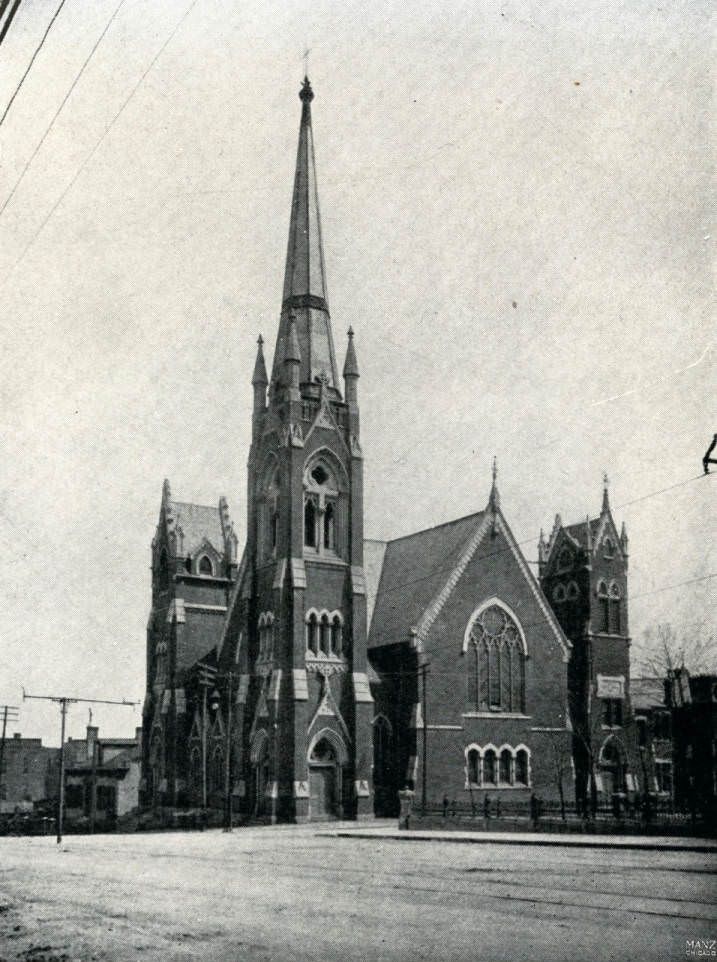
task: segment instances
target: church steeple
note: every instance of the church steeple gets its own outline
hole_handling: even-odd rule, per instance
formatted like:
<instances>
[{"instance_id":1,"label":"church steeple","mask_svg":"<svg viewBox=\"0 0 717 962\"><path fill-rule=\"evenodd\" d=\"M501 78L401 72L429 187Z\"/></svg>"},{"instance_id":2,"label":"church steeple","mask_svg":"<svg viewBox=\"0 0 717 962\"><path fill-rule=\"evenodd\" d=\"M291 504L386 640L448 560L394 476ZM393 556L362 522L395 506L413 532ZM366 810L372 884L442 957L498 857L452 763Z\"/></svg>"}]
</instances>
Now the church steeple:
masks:
<instances>
[{"instance_id":1,"label":"church steeple","mask_svg":"<svg viewBox=\"0 0 717 962\"><path fill-rule=\"evenodd\" d=\"M305 77L299 96L302 102L302 108L284 281L282 311L272 373L272 382L281 382L281 360L285 357L290 315L294 315L301 361L300 385L317 385L322 380L339 396L339 382L329 312L316 178L311 112L311 106L314 96L309 80Z\"/></svg>"}]
</instances>

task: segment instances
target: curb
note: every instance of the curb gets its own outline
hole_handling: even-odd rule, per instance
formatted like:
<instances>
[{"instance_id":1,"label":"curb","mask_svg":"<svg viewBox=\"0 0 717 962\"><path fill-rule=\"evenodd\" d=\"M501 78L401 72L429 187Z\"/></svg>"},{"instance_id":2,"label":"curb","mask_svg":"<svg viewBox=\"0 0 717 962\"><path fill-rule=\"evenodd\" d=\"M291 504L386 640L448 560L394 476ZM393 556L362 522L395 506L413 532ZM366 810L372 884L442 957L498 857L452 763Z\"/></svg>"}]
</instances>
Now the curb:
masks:
<instances>
[{"instance_id":1,"label":"curb","mask_svg":"<svg viewBox=\"0 0 717 962\"><path fill-rule=\"evenodd\" d=\"M697 842L681 845L668 841L660 844L648 841L640 843L626 839L614 840L603 837L593 840L581 839L569 842L565 839L540 837L531 838L521 837L510 837L507 833L499 838L495 836L482 836L476 832L476 837L457 836L453 833L437 836L408 831L387 834L383 833L354 831L318 832L317 837L352 838L377 840L435 842L447 842L455 844L480 844L598 849L611 848L639 851L659 851L710 854L717 854L717 845Z\"/></svg>"}]
</instances>

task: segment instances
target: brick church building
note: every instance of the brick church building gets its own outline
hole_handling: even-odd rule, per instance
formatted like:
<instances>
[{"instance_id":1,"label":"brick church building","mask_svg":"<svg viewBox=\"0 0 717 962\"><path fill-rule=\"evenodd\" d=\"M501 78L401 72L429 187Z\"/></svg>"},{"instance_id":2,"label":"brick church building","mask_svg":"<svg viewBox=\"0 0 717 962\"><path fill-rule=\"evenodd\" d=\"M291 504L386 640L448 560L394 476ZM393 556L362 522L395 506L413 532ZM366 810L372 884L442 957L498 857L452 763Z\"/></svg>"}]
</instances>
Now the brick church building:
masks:
<instances>
[{"instance_id":1,"label":"brick church building","mask_svg":"<svg viewBox=\"0 0 717 962\"><path fill-rule=\"evenodd\" d=\"M495 470L486 506L474 515L388 542L364 540L363 467L356 350L350 328L340 378L327 296L311 122L312 88L305 79L281 311L270 377L260 337L253 375L252 439L248 457L246 542L241 557L225 498L214 507L175 501L166 481L152 553L152 608L148 622L142 794L146 806L219 806L228 795L234 812L246 818L292 821L331 817L359 818L395 813L399 789L409 785L430 804L450 798L480 800L485 794L526 801L533 790L548 798L585 796L587 782L597 794L630 788L632 757L621 736L629 718L629 673L626 594L627 538L616 534L606 497L600 519L565 528L558 521L548 544L541 538L539 580L532 572L501 510Z\"/></svg>"}]
</instances>

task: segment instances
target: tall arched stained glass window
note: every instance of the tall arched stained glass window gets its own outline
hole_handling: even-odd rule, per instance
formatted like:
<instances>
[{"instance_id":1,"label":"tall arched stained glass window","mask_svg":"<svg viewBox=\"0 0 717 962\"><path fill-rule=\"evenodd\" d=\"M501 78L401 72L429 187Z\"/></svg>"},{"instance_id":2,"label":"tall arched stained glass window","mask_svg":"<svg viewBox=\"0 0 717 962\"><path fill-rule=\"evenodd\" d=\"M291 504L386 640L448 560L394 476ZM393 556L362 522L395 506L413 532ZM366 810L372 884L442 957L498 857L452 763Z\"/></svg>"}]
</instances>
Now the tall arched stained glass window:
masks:
<instances>
[{"instance_id":1,"label":"tall arched stained glass window","mask_svg":"<svg viewBox=\"0 0 717 962\"><path fill-rule=\"evenodd\" d=\"M498 603L485 608L476 615L468 631L467 688L468 703L472 711L524 712L525 671L524 666L525 654L521 632L514 617Z\"/></svg>"}]
</instances>

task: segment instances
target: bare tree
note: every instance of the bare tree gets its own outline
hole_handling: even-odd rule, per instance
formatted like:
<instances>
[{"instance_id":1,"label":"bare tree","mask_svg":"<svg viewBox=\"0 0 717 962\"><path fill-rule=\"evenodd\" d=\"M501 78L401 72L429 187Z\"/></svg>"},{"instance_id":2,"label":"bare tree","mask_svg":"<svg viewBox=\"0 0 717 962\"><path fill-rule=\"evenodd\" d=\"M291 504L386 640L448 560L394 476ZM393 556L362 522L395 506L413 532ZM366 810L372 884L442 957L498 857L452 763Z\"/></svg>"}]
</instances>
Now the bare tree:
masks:
<instances>
[{"instance_id":1,"label":"bare tree","mask_svg":"<svg viewBox=\"0 0 717 962\"><path fill-rule=\"evenodd\" d=\"M564 787L564 781L570 769L570 753L565 743L565 738L563 734L558 732L548 732L547 735L551 750L550 754L553 774L558 788L561 810L561 821L566 822L566 807Z\"/></svg>"},{"instance_id":2,"label":"bare tree","mask_svg":"<svg viewBox=\"0 0 717 962\"><path fill-rule=\"evenodd\" d=\"M685 668L692 674L710 673L717 670L717 639L703 622L682 630L679 635L669 623L662 623L644 630L642 644L635 644L636 666L635 676L643 675L659 678L665 678L677 669Z\"/></svg>"}]
</instances>

